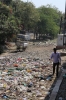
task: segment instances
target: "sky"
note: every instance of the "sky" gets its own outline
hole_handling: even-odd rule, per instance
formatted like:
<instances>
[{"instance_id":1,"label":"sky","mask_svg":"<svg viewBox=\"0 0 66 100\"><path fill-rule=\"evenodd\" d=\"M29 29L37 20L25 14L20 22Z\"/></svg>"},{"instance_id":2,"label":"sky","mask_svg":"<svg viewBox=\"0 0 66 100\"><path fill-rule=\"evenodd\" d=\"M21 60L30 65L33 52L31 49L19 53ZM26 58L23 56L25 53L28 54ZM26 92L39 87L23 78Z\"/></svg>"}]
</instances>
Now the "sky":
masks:
<instances>
[{"instance_id":1,"label":"sky","mask_svg":"<svg viewBox=\"0 0 66 100\"><path fill-rule=\"evenodd\" d=\"M64 12L65 12L65 0L23 0L21 1L28 2L26 1L31 2L36 6L34 7L39 7L44 5L45 7L48 3L49 4L53 7L54 5L57 9L58 8L59 11Z\"/></svg>"}]
</instances>

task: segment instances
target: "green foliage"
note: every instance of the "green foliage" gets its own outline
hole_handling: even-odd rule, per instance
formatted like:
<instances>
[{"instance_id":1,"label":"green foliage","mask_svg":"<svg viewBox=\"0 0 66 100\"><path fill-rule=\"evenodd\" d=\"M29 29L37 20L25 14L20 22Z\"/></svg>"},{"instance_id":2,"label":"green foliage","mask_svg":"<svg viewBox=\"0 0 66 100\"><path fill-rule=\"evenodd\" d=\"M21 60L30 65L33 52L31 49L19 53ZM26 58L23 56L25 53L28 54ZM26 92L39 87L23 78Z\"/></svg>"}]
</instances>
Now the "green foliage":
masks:
<instances>
[{"instance_id":1,"label":"green foliage","mask_svg":"<svg viewBox=\"0 0 66 100\"><path fill-rule=\"evenodd\" d=\"M4 42L7 37L7 39L9 38L13 38L11 37L15 34L17 34L21 31L19 30L25 29L27 31L31 30L33 31L37 30L36 31L35 33L44 34L48 35L48 34L53 37L54 37L58 34L59 30L60 16L62 15L62 11L61 13L56 7L51 7L51 5L45 6L43 6L39 8L35 8L35 6L30 2L24 2L20 0L0 0L0 43L3 39Z\"/></svg>"},{"instance_id":2,"label":"green foliage","mask_svg":"<svg viewBox=\"0 0 66 100\"><path fill-rule=\"evenodd\" d=\"M11 0L0 0L1 2L7 5L8 5L13 1Z\"/></svg>"},{"instance_id":3,"label":"green foliage","mask_svg":"<svg viewBox=\"0 0 66 100\"><path fill-rule=\"evenodd\" d=\"M16 19L15 20L14 16L10 16L12 17L9 17L6 23L7 27L7 36L12 37L12 35L18 33L18 27Z\"/></svg>"},{"instance_id":4,"label":"green foliage","mask_svg":"<svg viewBox=\"0 0 66 100\"><path fill-rule=\"evenodd\" d=\"M40 14L40 22L38 24L39 29L38 27L39 31L40 32L42 33L40 34L44 34L49 35L54 37L57 36L57 35L59 31L59 25L61 13L55 8L42 6L43 7L38 8L38 10Z\"/></svg>"},{"instance_id":5,"label":"green foliage","mask_svg":"<svg viewBox=\"0 0 66 100\"><path fill-rule=\"evenodd\" d=\"M25 29L27 30L31 29L30 30L34 29L35 25L39 19L39 14L35 7L34 6L31 2L27 3L21 2L19 3L18 1L16 6L16 2L13 2L12 6L14 11L14 15L16 19L17 17L20 21L22 25L23 24ZM16 17L16 15L17 15L17 16Z\"/></svg>"},{"instance_id":6,"label":"green foliage","mask_svg":"<svg viewBox=\"0 0 66 100\"><path fill-rule=\"evenodd\" d=\"M9 7L5 5L0 2L0 15L3 14L8 17L8 16L10 12L10 11Z\"/></svg>"},{"instance_id":7,"label":"green foliage","mask_svg":"<svg viewBox=\"0 0 66 100\"><path fill-rule=\"evenodd\" d=\"M12 35L18 33L18 24L16 23L19 23L17 19L12 15L11 16L10 10L11 8L1 3L0 4L0 14L1 12L0 17L0 41L5 41L6 38L12 37Z\"/></svg>"}]
</instances>

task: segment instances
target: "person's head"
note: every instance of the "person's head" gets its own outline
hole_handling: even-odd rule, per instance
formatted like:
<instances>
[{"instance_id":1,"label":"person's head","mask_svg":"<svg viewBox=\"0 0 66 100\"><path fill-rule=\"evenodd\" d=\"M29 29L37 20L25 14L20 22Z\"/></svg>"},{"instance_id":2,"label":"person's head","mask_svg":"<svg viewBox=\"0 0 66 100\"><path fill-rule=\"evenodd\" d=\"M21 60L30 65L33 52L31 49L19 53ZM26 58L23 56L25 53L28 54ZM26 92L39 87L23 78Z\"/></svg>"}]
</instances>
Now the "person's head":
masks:
<instances>
[{"instance_id":1,"label":"person's head","mask_svg":"<svg viewBox=\"0 0 66 100\"><path fill-rule=\"evenodd\" d=\"M53 48L54 53L56 53L56 48Z\"/></svg>"}]
</instances>

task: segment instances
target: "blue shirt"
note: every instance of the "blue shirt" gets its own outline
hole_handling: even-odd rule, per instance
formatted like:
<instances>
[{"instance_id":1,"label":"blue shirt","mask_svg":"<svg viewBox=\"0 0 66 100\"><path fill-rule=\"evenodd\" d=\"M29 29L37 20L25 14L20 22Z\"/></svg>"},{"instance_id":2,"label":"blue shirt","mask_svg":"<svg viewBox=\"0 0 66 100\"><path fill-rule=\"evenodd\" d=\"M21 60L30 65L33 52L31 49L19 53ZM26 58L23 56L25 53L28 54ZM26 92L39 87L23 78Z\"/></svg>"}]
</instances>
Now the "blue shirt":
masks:
<instances>
[{"instance_id":1,"label":"blue shirt","mask_svg":"<svg viewBox=\"0 0 66 100\"><path fill-rule=\"evenodd\" d=\"M61 62L61 58L59 53L52 53L50 58L53 59L53 63L56 63Z\"/></svg>"}]
</instances>

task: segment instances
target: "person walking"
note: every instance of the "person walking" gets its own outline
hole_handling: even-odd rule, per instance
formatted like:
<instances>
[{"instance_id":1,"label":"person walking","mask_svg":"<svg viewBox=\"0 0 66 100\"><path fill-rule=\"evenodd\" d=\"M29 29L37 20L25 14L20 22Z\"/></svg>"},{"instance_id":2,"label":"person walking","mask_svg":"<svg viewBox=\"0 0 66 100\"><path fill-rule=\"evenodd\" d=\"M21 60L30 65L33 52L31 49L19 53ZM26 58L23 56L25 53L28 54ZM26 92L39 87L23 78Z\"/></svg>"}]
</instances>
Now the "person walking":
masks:
<instances>
[{"instance_id":1,"label":"person walking","mask_svg":"<svg viewBox=\"0 0 66 100\"><path fill-rule=\"evenodd\" d=\"M55 72L55 68L56 70L56 77L58 77L59 70L59 66L61 63L61 58L60 53L57 52L56 48L53 48L53 53L51 55L49 60L52 60L53 62L53 76Z\"/></svg>"}]
</instances>

